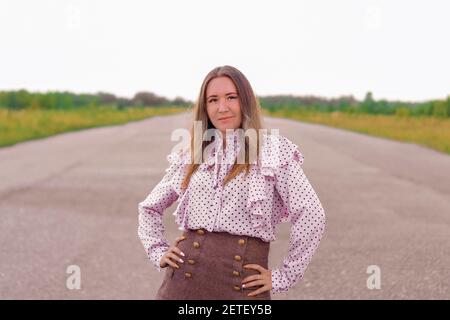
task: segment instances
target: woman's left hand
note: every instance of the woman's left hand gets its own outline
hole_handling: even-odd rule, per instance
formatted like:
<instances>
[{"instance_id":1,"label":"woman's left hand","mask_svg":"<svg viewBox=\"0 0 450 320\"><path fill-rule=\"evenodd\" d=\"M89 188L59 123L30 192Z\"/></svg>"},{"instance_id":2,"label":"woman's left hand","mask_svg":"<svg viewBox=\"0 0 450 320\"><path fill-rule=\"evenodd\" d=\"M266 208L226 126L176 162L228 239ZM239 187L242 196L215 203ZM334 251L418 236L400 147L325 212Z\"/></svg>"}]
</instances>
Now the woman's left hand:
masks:
<instances>
[{"instance_id":1,"label":"woman's left hand","mask_svg":"<svg viewBox=\"0 0 450 320\"><path fill-rule=\"evenodd\" d=\"M252 269L256 270L260 272L260 274L251 275L243 279L242 282L244 288L247 288L255 286L262 286L256 290L249 293L248 296L253 296L257 295L266 291L270 291L272 288L272 271L261 266L257 264L248 264L243 266L244 268L248 269Z\"/></svg>"}]
</instances>

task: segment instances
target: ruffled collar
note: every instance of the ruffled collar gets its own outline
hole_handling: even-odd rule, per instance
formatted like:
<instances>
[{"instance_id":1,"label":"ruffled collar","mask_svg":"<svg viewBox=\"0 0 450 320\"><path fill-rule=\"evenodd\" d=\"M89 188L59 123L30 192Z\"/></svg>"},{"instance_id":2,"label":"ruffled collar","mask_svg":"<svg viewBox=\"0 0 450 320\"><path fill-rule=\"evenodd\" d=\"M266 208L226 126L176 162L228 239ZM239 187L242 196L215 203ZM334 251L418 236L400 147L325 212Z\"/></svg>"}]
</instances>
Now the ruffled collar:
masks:
<instances>
[{"instance_id":1,"label":"ruffled collar","mask_svg":"<svg viewBox=\"0 0 450 320\"><path fill-rule=\"evenodd\" d=\"M294 161L298 161L301 166L304 161L303 155L299 150L297 145L285 137L278 135L264 133L262 136L262 147L257 160L257 165L250 165L250 185L258 186L267 178L274 178L278 170L281 166L285 166ZM214 188L216 188L228 172L240 150L243 145L239 141L246 141L240 135L241 130L234 130L231 135L226 136L227 140L227 144L224 154L223 149L223 141L219 139L214 139L208 147L208 152L204 156L203 162L200 165L199 170L205 171L214 168L213 174ZM173 164L191 164L190 152L183 153L180 151L172 153L168 156L168 160ZM250 188L249 202L255 201L261 193ZM222 162L225 166L220 166Z\"/></svg>"},{"instance_id":2,"label":"ruffled collar","mask_svg":"<svg viewBox=\"0 0 450 320\"><path fill-rule=\"evenodd\" d=\"M215 187L219 186L219 181L222 181L234 163L236 158L239 153L241 147L240 134L239 130L232 130L234 131L227 132L225 136L226 142L226 148L223 147L223 139L219 136L214 136L214 140L206 147L209 148L209 153L206 154L206 158L204 162L201 167L204 170L208 170L212 167L214 168L213 173L213 186Z\"/></svg>"},{"instance_id":3,"label":"ruffled collar","mask_svg":"<svg viewBox=\"0 0 450 320\"><path fill-rule=\"evenodd\" d=\"M224 151L223 146L223 141L215 136L214 142L211 142L211 147L210 152L206 155L204 163L202 165L202 169L207 170L214 166L217 173L218 167L223 162L230 166L232 166L240 150L245 144L245 133L241 130L235 130L226 136L226 147ZM264 132L261 136L262 140L260 154L257 158L256 166L265 173L272 172L279 165L280 139L276 136ZM272 173L268 175L273 175Z\"/></svg>"},{"instance_id":4,"label":"ruffled collar","mask_svg":"<svg viewBox=\"0 0 450 320\"><path fill-rule=\"evenodd\" d=\"M241 147L240 139L240 134L239 130L234 130L231 132L226 134L225 138L226 140L226 146L224 150L223 144L223 140L218 136L214 136L214 139L208 147L210 148L210 152L206 156L206 163L208 167L219 164L225 163L229 164L231 161L231 166L234 162L234 160L239 152Z\"/></svg>"},{"instance_id":5,"label":"ruffled collar","mask_svg":"<svg viewBox=\"0 0 450 320\"><path fill-rule=\"evenodd\" d=\"M276 169L285 162L292 160L292 152L298 152L297 146L287 139L281 136L265 133L261 135L262 139L260 154L257 158L254 170L260 171L264 175L268 175L273 176ZM245 133L241 130L234 130L224 137L227 139L226 148L223 148L223 141L218 136L214 136L213 141L207 146L208 150L204 155L202 163L200 165L199 170L209 170L214 166L216 175L222 163L226 164L228 167L232 166L240 150L245 144ZM168 157L169 162L176 163L191 164L190 152L184 152L182 155L180 151L170 154Z\"/></svg>"},{"instance_id":6,"label":"ruffled collar","mask_svg":"<svg viewBox=\"0 0 450 320\"><path fill-rule=\"evenodd\" d=\"M204 156L202 163L200 164L202 169L208 169L216 164L220 164L226 162L233 161L231 164L233 164L234 160L239 152L241 147L239 141L240 135L238 130L234 130L234 131L226 136L226 146L224 150L223 144L223 140L217 136L213 136L211 143L207 145L209 151ZM190 149L190 145L177 151L170 153L167 157L167 159L171 164L180 163L184 165L193 163L192 162Z\"/></svg>"}]
</instances>

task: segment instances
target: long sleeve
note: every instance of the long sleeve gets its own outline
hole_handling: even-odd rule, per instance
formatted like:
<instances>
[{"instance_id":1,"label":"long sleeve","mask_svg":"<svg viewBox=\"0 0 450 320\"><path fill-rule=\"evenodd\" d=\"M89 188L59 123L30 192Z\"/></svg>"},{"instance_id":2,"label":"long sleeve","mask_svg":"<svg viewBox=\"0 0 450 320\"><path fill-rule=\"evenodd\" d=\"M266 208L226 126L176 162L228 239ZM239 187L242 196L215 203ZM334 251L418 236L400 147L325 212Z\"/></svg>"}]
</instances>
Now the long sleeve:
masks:
<instances>
[{"instance_id":1,"label":"long sleeve","mask_svg":"<svg viewBox=\"0 0 450 320\"><path fill-rule=\"evenodd\" d=\"M138 235L143 245L150 260L154 265L158 272L162 271L159 264L161 258L170 246L169 242L164 237L164 227L162 219L164 211L167 208L177 200L179 196L173 186L173 180L176 173L180 167L179 163L173 163L166 169L166 173L162 179L138 206L139 218Z\"/></svg>"},{"instance_id":2,"label":"long sleeve","mask_svg":"<svg viewBox=\"0 0 450 320\"><path fill-rule=\"evenodd\" d=\"M279 167L277 174L275 187L283 202L285 207L282 213L284 220L289 220L291 224L288 253L287 257L283 261L281 267L272 270L272 293L285 293L301 279L302 279L309 263L319 244L325 228L325 213L318 197L303 171L302 167L304 156L295 148L292 159L285 164Z\"/></svg>"}]
</instances>

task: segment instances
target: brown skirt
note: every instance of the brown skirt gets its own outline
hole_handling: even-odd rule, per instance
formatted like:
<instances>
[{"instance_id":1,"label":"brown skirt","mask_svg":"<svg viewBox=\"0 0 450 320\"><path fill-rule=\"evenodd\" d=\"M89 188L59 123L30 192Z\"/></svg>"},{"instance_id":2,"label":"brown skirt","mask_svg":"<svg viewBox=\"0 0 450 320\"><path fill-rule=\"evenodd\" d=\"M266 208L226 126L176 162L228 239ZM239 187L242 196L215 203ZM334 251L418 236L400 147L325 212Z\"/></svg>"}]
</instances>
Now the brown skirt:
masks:
<instances>
[{"instance_id":1,"label":"brown skirt","mask_svg":"<svg viewBox=\"0 0 450 320\"><path fill-rule=\"evenodd\" d=\"M241 281L249 275L260 274L258 270L242 268L247 264L258 264L267 269L270 243L254 237L248 236L233 235L226 232L209 232L203 229L187 230L182 234L187 238L178 242L178 248L185 253L184 263L178 262L179 269L167 266L162 284L157 293L155 300L246 300L271 300L270 290L251 297L247 295L261 286L255 286L251 288L242 288Z\"/></svg>"}]
</instances>

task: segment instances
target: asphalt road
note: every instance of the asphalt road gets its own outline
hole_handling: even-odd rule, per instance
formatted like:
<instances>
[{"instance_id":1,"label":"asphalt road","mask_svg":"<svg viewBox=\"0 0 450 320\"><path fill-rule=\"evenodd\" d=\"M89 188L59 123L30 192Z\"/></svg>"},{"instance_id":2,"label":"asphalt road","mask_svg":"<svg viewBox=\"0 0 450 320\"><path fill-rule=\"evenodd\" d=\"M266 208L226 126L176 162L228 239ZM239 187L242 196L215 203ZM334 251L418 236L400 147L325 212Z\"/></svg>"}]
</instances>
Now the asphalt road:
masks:
<instances>
[{"instance_id":1,"label":"asphalt road","mask_svg":"<svg viewBox=\"0 0 450 320\"><path fill-rule=\"evenodd\" d=\"M0 299L152 299L164 276L153 269L137 236L137 206L162 177L167 166L166 156L175 143L170 141L170 134L175 128L188 126L190 118L187 114L156 117L119 126L104 127L57 135L0 149ZM274 295L273 299L450 299L450 156L413 144L397 142L324 126L281 119L265 118L267 126L276 129L296 143L305 157L304 170L323 204L327 218L325 236L303 279L288 294ZM277 241L271 243L269 267L278 266L287 252L289 223L278 226ZM67 289L67 267L77 265L81 272L81 289ZM171 240L180 234L171 214L175 209L175 204L165 212L166 235ZM369 289L367 268L372 265L378 266L380 271L380 289Z\"/></svg>"}]
</instances>

